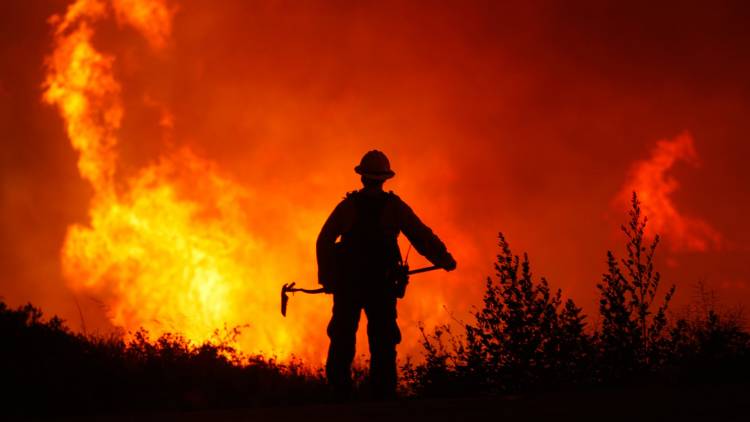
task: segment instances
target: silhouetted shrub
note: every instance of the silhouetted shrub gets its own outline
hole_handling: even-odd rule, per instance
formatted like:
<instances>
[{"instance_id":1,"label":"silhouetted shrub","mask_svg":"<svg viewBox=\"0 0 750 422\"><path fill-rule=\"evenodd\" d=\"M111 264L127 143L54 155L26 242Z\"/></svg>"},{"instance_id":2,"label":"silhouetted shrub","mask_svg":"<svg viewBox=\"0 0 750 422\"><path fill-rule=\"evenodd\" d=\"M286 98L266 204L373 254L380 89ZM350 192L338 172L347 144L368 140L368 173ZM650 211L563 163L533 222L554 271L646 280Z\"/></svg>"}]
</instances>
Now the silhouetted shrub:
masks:
<instances>
[{"instance_id":1,"label":"silhouetted shrub","mask_svg":"<svg viewBox=\"0 0 750 422\"><path fill-rule=\"evenodd\" d=\"M513 254L503 235L499 236L500 252L495 263L496 277L487 279L482 308L473 313L473 322L465 324L461 335L453 335L449 326L440 326L428 334L421 326L425 361L417 365L410 361L403 367L406 384L413 394L435 396L554 389L567 386L619 385L625 382L646 382L670 380L679 382L726 381L747 382L750 377L750 335L745 331L740 313L721 313L703 303L687 317L669 323L666 312L676 289L672 285L663 296L659 296L661 277L654 267L654 255L659 242L658 235L648 244L645 239L646 218L642 215L639 200L634 192L628 224L621 227L626 236L627 257L619 261L610 250L607 254L607 270L599 284L601 326L590 334L586 332L583 313L572 300L562 301L560 290L552 292L546 279L534 280L527 254L522 258Z\"/></svg>"},{"instance_id":2,"label":"silhouetted shrub","mask_svg":"<svg viewBox=\"0 0 750 422\"><path fill-rule=\"evenodd\" d=\"M496 277L487 279L482 308L473 313L474 322L464 325L464 334L462 339L452 335L448 326L437 327L430 335L423 332L423 344L425 351L425 363L418 365L409 364L404 369L405 379L416 394L439 395L456 390L466 393L512 391L533 389L543 385L548 388L582 381L589 364L592 349L589 336L584 332L584 315L570 298L563 304L561 290L552 292L546 279L542 277L538 283L533 280L528 258L525 254L523 260L513 254L504 236L499 234L500 253L495 265Z\"/></svg>"},{"instance_id":3,"label":"silhouetted shrub","mask_svg":"<svg viewBox=\"0 0 750 422\"><path fill-rule=\"evenodd\" d=\"M745 323L741 309L729 310L720 309L712 292L707 291L703 283L699 283L696 289L696 297L687 310L669 329L668 360L665 366L682 381L686 380L708 382L747 382L750 377L750 335L745 329Z\"/></svg>"},{"instance_id":4,"label":"silhouetted shrub","mask_svg":"<svg viewBox=\"0 0 750 422\"><path fill-rule=\"evenodd\" d=\"M608 272L604 274L602 282L596 285L601 295L599 310L602 320L601 331L597 333L597 342L601 369L605 378L620 378L628 374L661 367L665 358L667 344L664 330L667 324L666 312L670 301L675 291L674 284L667 292L658 307L654 310L655 303L661 280L660 273L654 269L654 255L659 242L659 235L655 236L653 241L647 246L645 237L646 217L642 217L640 205L637 195L633 193L628 224L620 227L627 237L626 248L628 257L618 262L613 252L607 251Z\"/></svg>"},{"instance_id":5,"label":"silhouetted shrub","mask_svg":"<svg viewBox=\"0 0 750 422\"><path fill-rule=\"evenodd\" d=\"M402 381L407 393L425 396L449 396L466 395L482 390L476 375L471 373L465 362L465 352L463 344L452 333L449 325L442 325L435 327L430 335L426 332L424 326L420 325L420 331L422 335L422 343L425 361L416 365L409 358L402 367Z\"/></svg>"},{"instance_id":6,"label":"silhouetted shrub","mask_svg":"<svg viewBox=\"0 0 750 422\"><path fill-rule=\"evenodd\" d=\"M570 376L573 369L568 364L584 358L582 354L588 339L583 331L583 317L580 309L569 299L562 307L561 290L552 293L546 279L542 277L537 283L533 279L528 258L525 253L522 260L513 254L504 236L499 234L499 245L501 250L495 265L496 279L488 278L483 300L484 306L474 314L475 323L466 325L466 366L479 376L480 382L494 390L513 390L526 389L541 383L554 383Z\"/></svg>"},{"instance_id":7,"label":"silhouetted shrub","mask_svg":"<svg viewBox=\"0 0 750 422\"><path fill-rule=\"evenodd\" d=\"M244 357L225 343L193 345L180 336L168 334L152 341L145 331L139 331L127 342L117 337L105 338L71 333L57 317L44 321L40 310L30 305L11 310L0 301L0 369L3 394L1 399L4 412L28 415L53 415L81 413L218 408L299 403L328 400L322 373L309 370L299 361L283 364L258 356Z\"/></svg>"}]
</instances>

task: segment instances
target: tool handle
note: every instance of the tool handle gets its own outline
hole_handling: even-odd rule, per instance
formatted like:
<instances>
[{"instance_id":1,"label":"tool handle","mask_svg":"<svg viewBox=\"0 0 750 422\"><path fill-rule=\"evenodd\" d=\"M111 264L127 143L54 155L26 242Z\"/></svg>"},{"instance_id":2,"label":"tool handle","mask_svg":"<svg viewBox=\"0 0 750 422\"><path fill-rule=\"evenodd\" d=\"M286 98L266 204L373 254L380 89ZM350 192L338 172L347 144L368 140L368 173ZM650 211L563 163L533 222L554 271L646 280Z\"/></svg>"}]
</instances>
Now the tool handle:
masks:
<instances>
[{"instance_id":1,"label":"tool handle","mask_svg":"<svg viewBox=\"0 0 750 422\"><path fill-rule=\"evenodd\" d=\"M295 288L289 288L285 291L294 293L295 292L300 292L310 294L317 294L324 293L326 289L322 288L316 289Z\"/></svg>"},{"instance_id":2,"label":"tool handle","mask_svg":"<svg viewBox=\"0 0 750 422\"><path fill-rule=\"evenodd\" d=\"M443 268L442 267L434 265L432 266L426 267L408 271L407 275L419 274L420 273L427 272L439 269Z\"/></svg>"},{"instance_id":3,"label":"tool handle","mask_svg":"<svg viewBox=\"0 0 750 422\"><path fill-rule=\"evenodd\" d=\"M289 293L300 292L310 294L318 294L326 292L324 288L314 289L309 289L293 287L295 283L284 286L283 291ZM406 275L411 275L440 269L443 267L435 266L430 266L409 271Z\"/></svg>"}]
</instances>

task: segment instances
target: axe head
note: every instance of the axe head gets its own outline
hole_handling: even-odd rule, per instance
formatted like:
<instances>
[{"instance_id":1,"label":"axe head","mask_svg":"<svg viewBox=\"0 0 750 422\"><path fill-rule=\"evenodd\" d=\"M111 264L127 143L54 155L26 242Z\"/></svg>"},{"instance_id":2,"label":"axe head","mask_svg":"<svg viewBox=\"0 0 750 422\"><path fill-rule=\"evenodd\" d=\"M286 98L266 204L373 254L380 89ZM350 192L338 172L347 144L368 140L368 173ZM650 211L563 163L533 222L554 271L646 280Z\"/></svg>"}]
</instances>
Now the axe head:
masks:
<instances>
[{"instance_id":1,"label":"axe head","mask_svg":"<svg viewBox=\"0 0 750 422\"><path fill-rule=\"evenodd\" d=\"M294 287L295 283L295 282L290 283L292 284L285 284L282 286L281 293L281 313L285 318L286 314L287 306L289 298L288 297L288 291L292 289Z\"/></svg>"}]
</instances>

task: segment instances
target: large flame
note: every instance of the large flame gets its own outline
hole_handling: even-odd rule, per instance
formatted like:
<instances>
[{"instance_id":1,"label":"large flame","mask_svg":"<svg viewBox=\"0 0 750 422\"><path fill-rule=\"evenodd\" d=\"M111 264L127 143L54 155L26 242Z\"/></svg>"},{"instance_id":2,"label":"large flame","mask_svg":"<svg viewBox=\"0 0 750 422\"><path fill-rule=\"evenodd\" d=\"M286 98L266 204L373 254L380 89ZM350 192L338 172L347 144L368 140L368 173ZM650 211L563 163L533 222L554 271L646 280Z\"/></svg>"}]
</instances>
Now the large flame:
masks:
<instances>
[{"instance_id":1,"label":"large flame","mask_svg":"<svg viewBox=\"0 0 750 422\"><path fill-rule=\"evenodd\" d=\"M220 173L216 166L185 149L141 170L124 183L117 180L117 132L124 115L120 86L113 72L114 58L101 53L92 43L95 23L114 12L119 23L130 25L144 35L154 49L164 48L169 36L172 12L164 1L144 0L78 0L69 7L66 14L50 19L55 28L55 50L48 59L44 101L57 106L64 120L71 143L80 156L78 165L81 176L91 184L94 191L88 224L69 227L62 251L63 273L73 287L96 295L108 308L108 316L115 325L131 331L143 327L153 334L178 331L194 342L210 341L219 329L249 324L238 346L245 351L271 353L283 357L292 353L305 354L304 337L275 321L278 313L278 289L282 281L261 241L251 234L243 208L251 193ZM262 251L264 263L257 261Z\"/></svg>"}]
</instances>

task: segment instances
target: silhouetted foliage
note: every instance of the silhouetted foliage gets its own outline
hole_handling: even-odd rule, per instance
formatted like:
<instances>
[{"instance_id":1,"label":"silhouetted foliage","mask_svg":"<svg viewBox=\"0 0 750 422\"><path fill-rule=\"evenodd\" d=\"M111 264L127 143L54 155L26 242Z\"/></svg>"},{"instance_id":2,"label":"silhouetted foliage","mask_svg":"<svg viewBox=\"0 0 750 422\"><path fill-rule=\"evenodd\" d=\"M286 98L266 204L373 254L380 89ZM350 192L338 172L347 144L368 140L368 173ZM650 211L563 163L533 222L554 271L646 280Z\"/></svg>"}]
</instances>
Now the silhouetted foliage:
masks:
<instances>
[{"instance_id":1,"label":"silhouetted foliage","mask_svg":"<svg viewBox=\"0 0 750 422\"><path fill-rule=\"evenodd\" d=\"M528 388L543 381L547 383L568 375L567 363L580 359L582 350L579 346L587 341L583 332L583 317L580 309L569 299L562 308L561 290L552 292L546 279L542 277L538 282L534 282L528 257L525 253L522 260L513 254L504 236L500 233L499 242L501 252L495 265L496 279L488 278L485 291L483 308L474 314L475 323L466 325L466 362L469 367L476 368L482 384L495 389L515 390Z\"/></svg>"},{"instance_id":2,"label":"silhouetted foliage","mask_svg":"<svg viewBox=\"0 0 750 422\"><path fill-rule=\"evenodd\" d=\"M407 381L417 394L440 394L447 389L468 393L474 391L494 392L527 390L543 385L550 387L580 381L591 355L590 337L584 332L584 317L579 307L570 299L563 303L561 290L552 292L545 277L535 282L532 275L528 255L521 258L513 254L504 236L499 234L500 253L495 264L496 277L487 279L482 308L473 313L474 322L464 325L464 336L460 339L452 335L449 326L440 326L431 334L423 333L423 345L425 349L425 363L417 366L408 365L404 368ZM451 345L445 344L447 338Z\"/></svg>"},{"instance_id":3,"label":"silhouetted foliage","mask_svg":"<svg viewBox=\"0 0 750 422\"><path fill-rule=\"evenodd\" d=\"M646 217L642 217L640 202L633 192L628 224L620 227L627 237L626 249L627 257L618 261L612 251L607 252L608 271L603 276L602 282L596 285L601 295L599 310L602 320L601 330L598 334L598 345L606 377L618 377L637 371L661 366L664 353L665 341L664 330L667 323L666 312L670 301L675 291L674 285L667 291L661 303L654 309L661 280L660 273L654 269L654 255L660 239L658 234L648 246L645 237Z\"/></svg>"},{"instance_id":4,"label":"silhouetted foliage","mask_svg":"<svg viewBox=\"0 0 750 422\"><path fill-rule=\"evenodd\" d=\"M750 335L745 329L745 321L741 309L729 310L721 310L715 300L714 294L706 289L702 282L696 286L696 297L684 316L680 317L669 330L669 352L667 366L679 379L689 379L712 382L717 381L747 382L750 377Z\"/></svg>"},{"instance_id":5,"label":"silhouetted foliage","mask_svg":"<svg viewBox=\"0 0 750 422\"><path fill-rule=\"evenodd\" d=\"M425 362L416 365L409 358L402 368L403 380L408 391L417 395L434 396L453 396L467 394L477 390L476 381L473 377L469 377L462 369L470 369L465 366L463 345L456 342L456 338L451 332L450 325L441 325L435 328L431 334L426 333L424 326L420 325L420 331L422 335L422 345L425 351Z\"/></svg>"},{"instance_id":6,"label":"silhouetted foliage","mask_svg":"<svg viewBox=\"0 0 750 422\"><path fill-rule=\"evenodd\" d=\"M659 242L658 235L648 244L645 237L646 218L642 214L639 199L633 193L628 224L621 227L626 237L626 258L618 260L610 250L607 254L607 270L599 284L601 326L589 334L585 328L585 316L572 300L562 301L562 291L552 291L546 279L534 280L528 256L514 256L503 234L499 235L499 253L495 267L496 277L487 279L482 308L474 312L472 323L464 324L462 335L453 335L449 326L439 326L429 334L422 328L425 361L419 365L409 361L403 368L407 386L414 394L436 396L550 389L574 386L613 385L647 379L670 379L680 381L748 381L750 374L750 336L744 329L740 312L720 314L712 304L707 305L705 290L701 290L701 299L689 315L669 324L668 307L676 289L673 285L660 297L661 276L654 266L654 255Z\"/></svg>"},{"instance_id":7,"label":"silhouetted foliage","mask_svg":"<svg viewBox=\"0 0 750 422\"><path fill-rule=\"evenodd\" d=\"M57 317L44 321L40 310L30 305L12 310L0 301L0 370L3 385L2 408L6 412L28 415L116 412L146 410L171 410L236 407L259 405L300 403L327 400L327 391L321 373L309 370L296 360L284 365L260 356L245 357L226 344L211 344L193 345L180 336L168 334L151 341L145 331L136 332L129 342L117 337L104 338L71 333Z\"/></svg>"}]
</instances>

